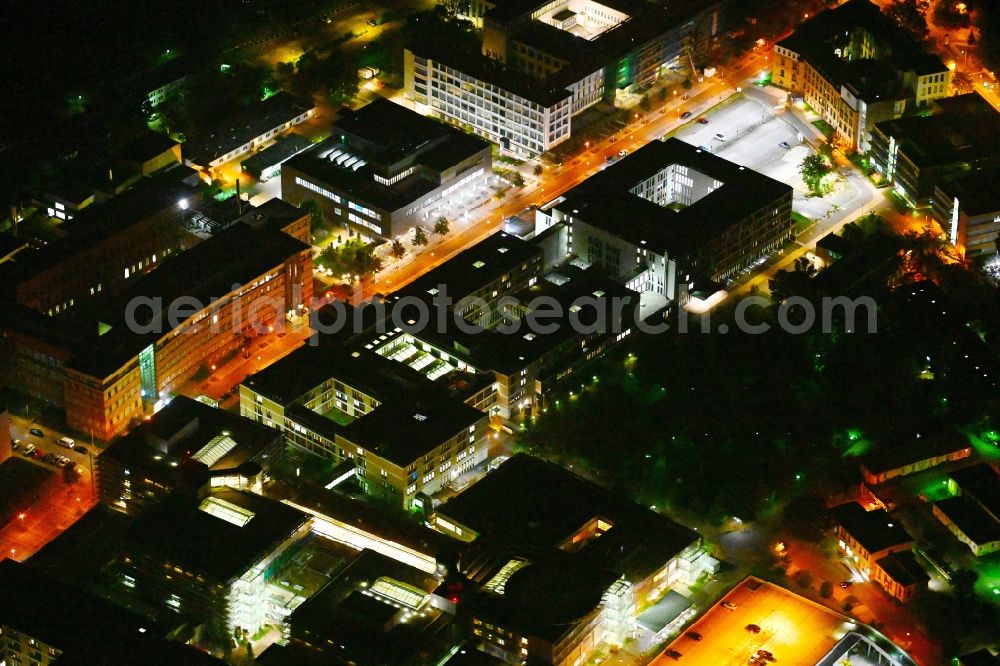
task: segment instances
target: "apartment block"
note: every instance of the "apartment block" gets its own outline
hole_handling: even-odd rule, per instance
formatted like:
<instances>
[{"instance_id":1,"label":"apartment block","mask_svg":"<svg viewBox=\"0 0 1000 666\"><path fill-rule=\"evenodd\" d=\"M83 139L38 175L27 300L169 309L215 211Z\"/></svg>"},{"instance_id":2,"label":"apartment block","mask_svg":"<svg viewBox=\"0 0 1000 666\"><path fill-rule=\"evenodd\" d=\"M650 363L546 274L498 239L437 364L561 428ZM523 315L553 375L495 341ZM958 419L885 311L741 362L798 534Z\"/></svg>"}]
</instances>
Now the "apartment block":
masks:
<instances>
[{"instance_id":1,"label":"apartment block","mask_svg":"<svg viewBox=\"0 0 1000 666\"><path fill-rule=\"evenodd\" d=\"M826 10L805 22L790 36L775 44L772 66L772 82L798 96L835 129L835 139L849 149L864 153L870 149L872 128L876 123L890 120L926 107L931 101L949 96L951 73L940 59L927 52L869 0L850 0L835 8Z\"/></svg>"}]
</instances>

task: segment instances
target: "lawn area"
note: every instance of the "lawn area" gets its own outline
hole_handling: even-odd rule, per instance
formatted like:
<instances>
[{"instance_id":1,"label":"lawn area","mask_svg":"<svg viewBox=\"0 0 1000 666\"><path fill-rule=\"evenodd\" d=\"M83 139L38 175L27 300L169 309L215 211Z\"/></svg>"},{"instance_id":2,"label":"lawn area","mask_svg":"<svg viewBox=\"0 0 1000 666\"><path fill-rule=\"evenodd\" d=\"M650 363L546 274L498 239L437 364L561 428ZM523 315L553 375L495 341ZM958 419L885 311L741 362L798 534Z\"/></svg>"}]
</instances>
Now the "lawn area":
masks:
<instances>
[{"instance_id":1,"label":"lawn area","mask_svg":"<svg viewBox=\"0 0 1000 666\"><path fill-rule=\"evenodd\" d=\"M813 220L797 212L793 211L792 216L794 223L794 233L796 236L802 233L815 222Z\"/></svg>"},{"instance_id":2,"label":"lawn area","mask_svg":"<svg viewBox=\"0 0 1000 666\"><path fill-rule=\"evenodd\" d=\"M822 132L825 137L829 140L834 134L834 130L832 126L824 120L819 119L812 122L813 125Z\"/></svg>"},{"instance_id":3,"label":"lawn area","mask_svg":"<svg viewBox=\"0 0 1000 666\"><path fill-rule=\"evenodd\" d=\"M355 418L335 407L323 414L324 417L333 421L340 425L345 426L352 422Z\"/></svg>"}]
</instances>

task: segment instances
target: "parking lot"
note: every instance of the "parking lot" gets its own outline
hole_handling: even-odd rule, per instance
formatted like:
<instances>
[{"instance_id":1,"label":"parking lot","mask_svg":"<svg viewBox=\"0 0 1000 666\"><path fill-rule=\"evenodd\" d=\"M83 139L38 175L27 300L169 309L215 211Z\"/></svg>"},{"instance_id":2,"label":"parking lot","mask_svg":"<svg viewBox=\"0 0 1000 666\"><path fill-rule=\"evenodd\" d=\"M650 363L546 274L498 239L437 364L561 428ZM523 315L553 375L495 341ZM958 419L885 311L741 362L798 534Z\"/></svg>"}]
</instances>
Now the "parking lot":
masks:
<instances>
[{"instance_id":1,"label":"parking lot","mask_svg":"<svg viewBox=\"0 0 1000 666\"><path fill-rule=\"evenodd\" d=\"M792 110L777 110L779 99L768 91L752 88L741 94L733 96L730 101L717 107L702 117L709 122L702 124L694 117L672 135L690 144L702 147L721 157L769 176L793 187L793 210L811 219L822 219L831 211L849 207L860 200L855 183L849 180L841 181L831 194L820 198L807 196L807 189L799 174L799 167L805 157L814 152L809 143L815 136L800 118L795 117Z\"/></svg>"},{"instance_id":2,"label":"parking lot","mask_svg":"<svg viewBox=\"0 0 1000 666\"><path fill-rule=\"evenodd\" d=\"M670 644L665 652L652 661L651 666L666 666L674 664L700 664L706 666L733 666L747 664L759 649L770 651L780 666L815 666L851 627L844 617L770 583L749 579L736 587L723 599L735 607L731 610L719 604L706 611L698 621ZM692 631L700 634L701 640L693 640L687 634ZM760 629L758 634L747 630L747 625L756 625Z\"/></svg>"}]
</instances>

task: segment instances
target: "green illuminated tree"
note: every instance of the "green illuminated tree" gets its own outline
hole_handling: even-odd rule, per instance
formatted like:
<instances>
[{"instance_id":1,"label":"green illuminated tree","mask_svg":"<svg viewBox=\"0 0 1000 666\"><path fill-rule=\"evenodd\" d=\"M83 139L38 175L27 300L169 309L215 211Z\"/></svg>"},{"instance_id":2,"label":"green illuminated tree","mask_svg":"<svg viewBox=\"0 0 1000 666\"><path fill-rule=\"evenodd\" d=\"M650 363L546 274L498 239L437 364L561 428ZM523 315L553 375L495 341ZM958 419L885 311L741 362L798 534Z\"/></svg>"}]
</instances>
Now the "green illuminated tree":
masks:
<instances>
[{"instance_id":1,"label":"green illuminated tree","mask_svg":"<svg viewBox=\"0 0 1000 666\"><path fill-rule=\"evenodd\" d=\"M815 196L821 196L826 192L823 184L823 180L832 170L830 163L824 156L817 154L811 154L804 159L800 166L800 173L811 194Z\"/></svg>"}]
</instances>

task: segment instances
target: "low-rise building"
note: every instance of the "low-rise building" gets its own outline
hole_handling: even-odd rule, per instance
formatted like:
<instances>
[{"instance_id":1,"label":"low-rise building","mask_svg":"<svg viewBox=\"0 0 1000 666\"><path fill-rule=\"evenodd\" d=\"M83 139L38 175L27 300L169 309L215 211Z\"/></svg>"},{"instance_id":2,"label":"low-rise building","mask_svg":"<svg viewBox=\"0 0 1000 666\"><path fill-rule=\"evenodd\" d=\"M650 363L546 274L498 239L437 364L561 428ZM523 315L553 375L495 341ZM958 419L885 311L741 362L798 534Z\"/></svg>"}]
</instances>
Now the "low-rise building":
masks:
<instances>
[{"instance_id":1,"label":"low-rise building","mask_svg":"<svg viewBox=\"0 0 1000 666\"><path fill-rule=\"evenodd\" d=\"M799 96L834 129L837 139L858 152L869 151L871 129L876 123L896 118L949 94L951 72L939 58L927 52L869 0L851 0L834 8L825 10L804 23L790 36L775 44L772 68L773 83Z\"/></svg>"},{"instance_id":2,"label":"low-rise building","mask_svg":"<svg viewBox=\"0 0 1000 666\"><path fill-rule=\"evenodd\" d=\"M283 90L249 107L227 115L224 120L188 139L184 146L185 163L199 170L211 170L229 161L242 157L296 125L304 122L313 116L315 109L311 102L299 99Z\"/></svg>"},{"instance_id":3,"label":"low-rise building","mask_svg":"<svg viewBox=\"0 0 1000 666\"><path fill-rule=\"evenodd\" d=\"M833 514L836 525L839 552L846 556L863 578L877 582L889 594L900 601L909 601L919 590L926 588L929 577L916 560L912 551L914 540L904 527L883 509L868 511L858 502L851 502L833 508Z\"/></svg>"},{"instance_id":4,"label":"low-rise building","mask_svg":"<svg viewBox=\"0 0 1000 666\"><path fill-rule=\"evenodd\" d=\"M965 459L971 455L972 449L963 436L949 433L931 433L924 436L916 435L909 441L902 443L897 442L895 446L880 446L862 458L861 473L866 483L870 486L878 485L895 478L923 471L944 463Z\"/></svg>"},{"instance_id":5,"label":"low-rise building","mask_svg":"<svg viewBox=\"0 0 1000 666\"><path fill-rule=\"evenodd\" d=\"M434 510L430 524L465 545L459 556L459 570L478 587L467 598L474 636L479 648L510 663L578 664L601 644L620 644L635 635L636 607L658 599L677 582L691 582L701 574L701 568L689 566L702 560L687 555L700 548L700 535L651 510L635 504L556 465L519 453L457 496Z\"/></svg>"},{"instance_id":6,"label":"low-rise building","mask_svg":"<svg viewBox=\"0 0 1000 666\"><path fill-rule=\"evenodd\" d=\"M485 185L492 172L490 147L486 142L434 121L383 98L378 99L355 111L347 111L333 123L331 137L284 163L282 167L282 199L298 205L310 199L320 205L330 221L369 236L385 239L395 239L418 225L432 226L437 218L449 212L450 199Z\"/></svg>"},{"instance_id":7,"label":"low-rise building","mask_svg":"<svg viewBox=\"0 0 1000 666\"><path fill-rule=\"evenodd\" d=\"M701 277L718 283L730 280L781 248L792 237L792 189L784 184L673 138L652 142L536 210L536 236L559 224L565 230L554 238L558 247L550 253L561 260L570 254L600 269L638 292L651 292L671 301L685 302L688 285Z\"/></svg>"},{"instance_id":8,"label":"low-rise building","mask_svg":"<svg viewBox=\"0 0 1000 666\"><path fill-rule=\"evenodd\" d=\"M1000 551L1000 477L992 467L985 463L979 463L970 467L954 471L949 476L949 486L954 496L934 503L932 510L935 516L958 540L967 545L976 557Z\"/></svg>"},{"instance_id":9,"label":"low-rise building","mask_svg":"<svg viewBox=\"0 0 1000 666\"><path fill-rule=\"evenodd\" d=\"M282 164L297 154L313 146L312 141L293 132L285 136L277 136L274 144L255 153L251 156L241 161L241 167L242 171L255 178L266 181L280 174Z\"/></svg>"}]
</instances>

